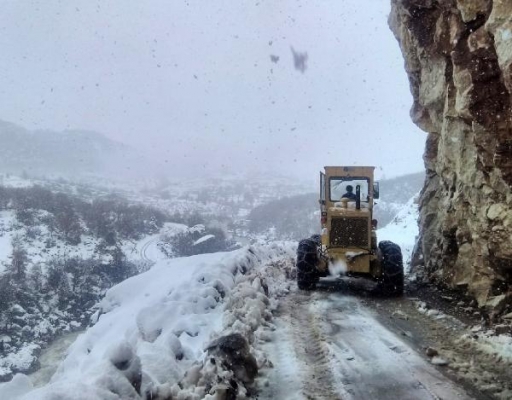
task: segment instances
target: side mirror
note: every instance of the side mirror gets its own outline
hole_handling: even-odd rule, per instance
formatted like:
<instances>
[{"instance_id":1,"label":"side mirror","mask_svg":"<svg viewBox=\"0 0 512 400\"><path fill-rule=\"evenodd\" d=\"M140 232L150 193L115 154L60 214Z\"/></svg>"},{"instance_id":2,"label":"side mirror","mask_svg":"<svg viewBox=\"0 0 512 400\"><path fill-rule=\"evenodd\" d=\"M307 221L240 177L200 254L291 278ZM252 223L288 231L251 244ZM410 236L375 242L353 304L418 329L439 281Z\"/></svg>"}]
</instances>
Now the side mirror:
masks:
<instances>
[{"instance_id":1,"label":"side mirror","mask_svg":"<svg viewBox=\"0 0 512 400\"><path fill-rule=\"evenodd\" d=\"M379 199L379 182L374 182L373 187L373 198L375 199Z\"/></svg>"}]
</instances>

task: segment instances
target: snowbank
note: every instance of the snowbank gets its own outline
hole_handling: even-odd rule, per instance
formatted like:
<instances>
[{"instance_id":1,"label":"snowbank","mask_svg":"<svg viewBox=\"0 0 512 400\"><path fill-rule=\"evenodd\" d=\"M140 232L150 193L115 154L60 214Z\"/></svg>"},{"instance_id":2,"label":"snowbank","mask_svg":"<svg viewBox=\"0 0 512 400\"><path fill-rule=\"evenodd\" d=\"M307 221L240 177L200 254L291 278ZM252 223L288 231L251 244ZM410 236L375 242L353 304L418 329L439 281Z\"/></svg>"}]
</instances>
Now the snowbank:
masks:
<instances>
[{"instance_id":1,"label":"snowbank","mask_svg":"<svg viewBox=\"0 0 512 400\"><path fill-rule=\"evenodd\" d=\"M487 332L479 334L476 339L474 334L466 334L461 337L461 341L469 342L475 346L480 350L486 353L494 355L498 358L504 359L508 363L512 363L512 336L505 334L496 335L494 331L491 330Z\"/></svg>"},{"instance_id":2,"label":"snowbank","mask_svg":"<svg viewBox=\"0 0 512 400\"><path fill-rule=\"evenodd\" d=\"M416 238L419 232L418 225L418 216L419 218L417 199L417 195L410 199L400 212L395 217L389 224L377 231L377 237L379 241L386 240L393 241L401 247L404 261L404 265L406 272L409 270L412 252L415 244Z\"/></svg>"},{"instance_id":3,"label":"snowbank","mask_svg":"<svg viewBox=\"0 0 512 400\"><path fill-rule=\"evenodd\" d=\"M285 269L278 265L293 265L296 243L281 243L271 245L250 247L228 253L218 253L160 261L149 271L129 279L110 289L99 305L101 313L96 324L78 337L48 386L32 391L31 383L19 374L9 383L0 386L0 398L35 400L55 398L61 395L65 398L82 399L140 399L150 394L151 398L164 398L170 395L191 398L205 398L219 389L219 382L227 382L235 376L222 369L220 363L205 362L205 346L214 339L230 333L241 333L251 346L266 339L265 328L270 326L272 300L268 298L269 289L275 297L283 290ZM266 362L262 353L251 347L259 366ZM238 394L243 395L242 386Z\"/></svg>"}]
</instances>

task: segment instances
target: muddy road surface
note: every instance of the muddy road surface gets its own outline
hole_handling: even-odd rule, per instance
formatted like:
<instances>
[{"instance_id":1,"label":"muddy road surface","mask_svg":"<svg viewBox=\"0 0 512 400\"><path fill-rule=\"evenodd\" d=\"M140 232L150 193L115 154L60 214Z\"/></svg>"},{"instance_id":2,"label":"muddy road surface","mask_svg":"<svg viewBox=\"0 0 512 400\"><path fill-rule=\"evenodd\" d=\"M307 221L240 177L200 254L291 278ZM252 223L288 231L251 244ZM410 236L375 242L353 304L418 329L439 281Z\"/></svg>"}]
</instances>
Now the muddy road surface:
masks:
<instances>
[{"instance_id":1,"label":"muddy road surface","mask_svg":"<svg viewBox=\"0 0 512 400\"><path fill-rule=\"evenodd\" d=\"M484 399L499 398L478 389L470 379L462 379L449 364L449 360L454 360L452 336L456 337L464 328L463 324L451 319L437 321L419 312L412 298L380 299L368 294L363 287L359 291L333 280L321 282L315 291L307 292L293 288L281 301L275 316L276 329L272 333L273 337L265 346L271 366L263 371L259 399L376 399L380 400L415 399ZM434 355L424 352L428 347ZM462 358L471 356L462 353Z\"/></svg>"}]
</instances>

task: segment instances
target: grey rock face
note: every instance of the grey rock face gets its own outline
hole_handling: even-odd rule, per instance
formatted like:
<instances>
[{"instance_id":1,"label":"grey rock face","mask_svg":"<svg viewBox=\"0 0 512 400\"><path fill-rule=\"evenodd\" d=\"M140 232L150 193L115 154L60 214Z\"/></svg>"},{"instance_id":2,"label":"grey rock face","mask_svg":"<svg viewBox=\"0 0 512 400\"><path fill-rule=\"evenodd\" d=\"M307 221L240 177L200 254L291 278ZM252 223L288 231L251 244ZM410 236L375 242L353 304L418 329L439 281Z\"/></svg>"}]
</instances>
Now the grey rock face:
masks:
<instances>
[{"instance_id":1,"label":"grey rock face","mask_svg":"<svg viewBox=\"0 0 512 400\"><path fill-rule=\"evenodd\" d=\"M389 23L401 47L414 101L411 111L412 120L428 133L424 160L428 176L420 198L420 239L413 259L422 261L414 267L423 269L428 279L453 287L462 288L477 299L479 306L485 306L490 298L511 292L512 272L512 119L511 105L512 77L512 2L504 0L393 0Z\"/></svg>"}]
</instances>

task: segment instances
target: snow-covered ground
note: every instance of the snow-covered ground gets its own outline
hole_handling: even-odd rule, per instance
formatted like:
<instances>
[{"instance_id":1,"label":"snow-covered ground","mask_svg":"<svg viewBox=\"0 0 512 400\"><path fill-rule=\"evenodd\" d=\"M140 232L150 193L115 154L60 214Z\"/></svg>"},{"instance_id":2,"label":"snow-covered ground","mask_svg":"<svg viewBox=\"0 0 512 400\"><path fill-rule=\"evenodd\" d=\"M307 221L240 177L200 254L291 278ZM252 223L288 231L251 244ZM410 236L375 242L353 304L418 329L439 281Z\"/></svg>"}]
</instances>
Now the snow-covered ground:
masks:
<instances>
[{"instance_id":1,"label":"snow-covered ground","mask_svg":"<svg viewBox=\"0 0 512 400\"><path fill-rule=\"evenodd\" d=\"M97 248L100 240L92 236L82 234L81 241L78 245L70 244L59 238L53 238L54 246L48 247L45 242L51 235L44 224L37 226L39 233L35 239L26 239L26 228L16 223L15 211L0 211L0 274L5 268L5 264L8 263L13 250L12 243L15 236L24 238L23 244L28 256L29 266L39 262L44 267L47 262L55 258L65 259L74 258L86 259L98 257ZM165 258L165 256L158 248L159 237L163 234L172 235L187 229L186 225L167 222L157 234L149 235L138 241L120 240L122 249L128 260L137 264L144 262L151 263Z\"/></svg>"},{"instance_id":2,"label":"snow-covered ground","mask_svg":"<svg viewBox=\"0 0 512 400\"><path fill-rule=\"evenodd\" d=\"M167 223L161 230L159 234L147 236L139 241L127 241L123 242L122 248L128 259L145 269L143 263L148 268L155 263L167 262L165 256L159 248L159 239L162 234L169 236L189 229L185 225L179 224ZM396 242L402 247L405 261L409 258L414 242L414 238L417 232L416 218L417 214L415 202L411 200L406 207L394 220L389 226L379 230L379 240L392 240ZM32 262L40 261L44 268L44 262L56 256L61 257L70 257L77 256L83 258L91 257L97 244L97 239L90 237L84 237L81 243L77 246L72 246L62 241L56 240L56 246L47 250L43 238L48 235L41 235L41 239L34 239L28 248L29 257ZM7 262L12 250L11 243L13 236L20 233L15 225L14 211L2 211L0 217L1 224L0 229L0 261ZM21 368L25 365L30 365L40 347L27 344L25 350L18 353L9 354L0 360L2 366L10 365L16 368ZM260 240L260 245L264 245L268 240ZM19 186L24 182L10 182ZM198 240L207 240L207 236ZM40 229L46 229L43 225Z\"/></svg>"},{"instance_id":3,"label":"snow-covered ground","mask_svg":"<svg viewBox=\"0 0 512 400\"><path fill-rule=\"evenodd\" d=\"M35 322L30 326L22 326L24 331L30 330L30 334L26 333L18 345L8 347L7 344L13 344L15 337L0 334L0 376L8 376L14 371L25 371L33 369L39 354L49 341L62 334L81 329L83 324L87 322L87 315L83 309L84 315L65 314L55 303L51 298L48 304L42 302L43 311L33 312L27 318ZM96 248L100 239L90 236L82 235L82 241L76 246L54 237L54 246L46 247L45 242L50 236L45 225L37 226L41 234L29 241L25 234L26 228L16 223L15 211L0 211L0 274L4 271L6 265L10 263L10 258L13 251L13 238L22 237L22 242L27 253L27 265L30 269L34 265L39 265L43 271L47 269L49 264L56 259L69 259L75 257L80 259L95 258L99 262L107 260L108 254L98 254ZM180 224L166 223L158 234L148 236L138 241L124 240L120 241L128 260L135 264L139 270L146 270L157 261L165 258L164 254L160 251L157 245L161 233L171 234L182 231L188 227ZM11 312L17 312L21 315L25 314L27 310L15 303L11 308ZM26 309L31 311L30 307Z\"/></svg>"},{"instance_id":4,"label":"snow-covered ground","mask_svg":"<svg viewBox=\"0 0 512 400\"><path fill-rule=\"evenodd\" d=\"M272 267L276 263L290 261L294 256L296 243L281 243L272 245L251 247L228 253L217 253L170 260L160 260L149 271L129 279L110 289L99 305L97 322L75 341L49 385L34 390L29 379L19 374L9 383L0 385L0 398L46 399L73 393L73 399L138 399L147 393L166 393L184 396L202 390L215 392L211 385L200 388L200 383L214 373L208 365L200 367L205 355L205 345L220 335L237 332L246 337L257 337L263 334L270 304L265 292L272 286L274 296L279 295L279 288L273 288L285 279L273 279L273 275L284 274L284 270ZM182 383L177 385L187 371L197 377L188 387Z\"/></svg>"},{"instance_id":5,"label":"snow-covered ground","mask_svg":"<svg viewBox=\"0 0 512 400\"><path fill-rule=\"evenodd\" d=\"M30 379L19 374L9 383L0 385L0 398L38 400L70 396L74 399L132 399L151 398L216 399L230 387L233 379L241 379L232 371L226 370L207 349L212 341L227 334L241 333L247 340L261 374L256 382L262 399L300 399L322 394L344 393L349 398L362 398L353 394L372 395L382 382L392 382L401 393L429 398L432 393L466 398L464 393L447 382L439 383L444 378L410 350L402 340L380 327L367 312L363 312L357 299L321 291L312 297L297 290L290 275L294 262L296 243L278 243L248 247L229 253L219 253L167 260L155 254L157 237L149 237L134 246L139 257L145 254L156 263L149 271L129 279L110 289L98 307L97 322L76 340L48 385L35 389ZM407 252L407 245L413 241L404 234L411 222L415 228L414 205L411 201L409 212L395 220L396 224L380 235L380 239L397 241ZM236 398L245 398L245 387L240 383ZM362 344L359 329L364 329L369 342ZM390 371L386 366L394 362L402 369ZM322 378L311 382L305 378L313 373ZM380 338L378 350L374 352L375 336ZM376 385L362 385L365 376ZM391 392L384 398L394 398ZM420 379L421 385L412 384Z\"/></svg>"},{"instance_id":6,"label":"snow-covered ground","mask_svg":"<svg viewBox=\"0 0 512 400\"><path fill-rule=\"evenodd\" d=\"M377 237L379 241L386 240L393 241L401 247L402 251L405 269L407 274L409 269L412 252L419 232L418 225L418 211L417 196L413 196L391 222L384 227L377 230Z\"/></svg>"},{"instance_id":7,"label":"snow-covered ground","mask_svg":"<svg viewBox=\"0 0 512 400\"><path fill-rule=\"evenodd\" d=\"M34 184L33 180L10 174L8 175L0 174L0 185L8 187L19 188L25 188L30 187Z\"/></svg>"},{"instance_id":8,"label":"snow-covered ground","mask_svg":"<svg viewBox=\"0 0 512 400\"><path fill-rule=\"evenodd\" d=\"M14 218L14 212L13 211L0 211L0 273L4 271L5 267L4 263L7 262L8 258L12 251L12 237L11 226L13 222Z\"/></svg>"},{"instance_id":9,"label":"snow-covered ground","mask_svg":"<svg viewBox=\"0 0 512 400\"><path fill-rule=\"evenodd\" d=\"M10 383L0 384L0 399L26 400L71 399L220 399L230 393L240 399L246 398L246 382L250 388L253 377L247 377L248 370L241 374L213 350L215 342L237 332L246 342L259 373L255 383L259 399L337 398L340 394L349 399L372 398L386 399L405 398L471 398L465 390L442 375L433 365L435 361L412 349L409 340L415 335L402 325L414 315L407 298L381 303L377 312L354 295L339 290L337 280L321 283L318 291L311 293L299 291L294 282L293 271L296 243L259 244L231 252L199 255L185 258L165 259L158 249L158 234L128 245L130 257L144 259L154 264L150 270L127 280L110 289L99 305L91 327L72 344L49 384L35 389L31 378L18 373ZM378 231L378 240L392 240L401 246L407 266L417 233L417 203L412 198L391 223ZM506 335L480 335L478 339L459 322L456 335L462 349L467 345L509 364L512 356L512 339ZM393 333L377 321L386 307L390 308L388 320L398 320L399 334ZM436 324L445 324L438 314L417 312L415 318L427 330L429 318ZM457 358L442 346L444 338L440 337L440 349L451 363L464 366L464 353ZM170 234L190 229L183 225L167 224L163 230Z\"/></svg>"}]
</instances>

